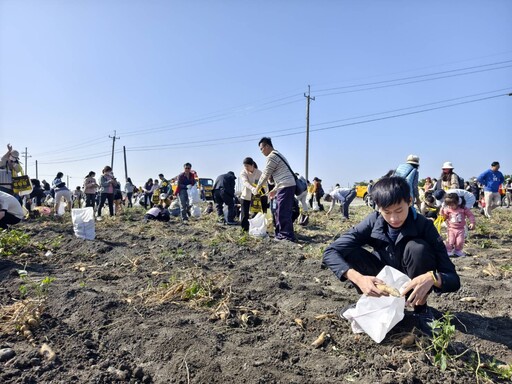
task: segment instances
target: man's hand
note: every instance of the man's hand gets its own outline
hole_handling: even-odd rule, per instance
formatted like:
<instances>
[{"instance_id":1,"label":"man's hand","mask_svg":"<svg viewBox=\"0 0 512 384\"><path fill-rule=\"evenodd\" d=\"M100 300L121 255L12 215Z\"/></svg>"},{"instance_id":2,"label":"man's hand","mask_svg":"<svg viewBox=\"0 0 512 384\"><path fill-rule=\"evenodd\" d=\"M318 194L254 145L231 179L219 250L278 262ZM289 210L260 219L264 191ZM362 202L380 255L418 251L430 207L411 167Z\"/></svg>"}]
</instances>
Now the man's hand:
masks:
<instances>
[{"instance_id":1,"label":"man's hand","mask_svg":"<svg viewBox=\"0 0 512 384\"><path fill-rule=\"evenodd\" d=\"M274 199L276 194L276 192L277 191L273 190L269 192L268 195L270 199Z\"/></svg>"},{"instance_id":2,"label":"man's hand","mask_svg":"<svg viewBox=\"0 0 512 384\"><path fill-rule=\"evenodd\" d=\"M428 294L430 290L434 284L431 274L428 272L418 276L413 279L408 283L403 292L402 295L403 296L410 292L409 298L406 303L408 305L421 305L425 304L427 300Z\"/></svg>"},{"instance_id":3,"label":"man's hand","mask_svg":"<svg viewBox=\"0 0 512 384\"><path fill-rule=\"evenodd\" d=\"M355 284L359 287L363 294L367 296L377 297L384 296L388 296L388 293L381 290L377 288L376 284L385 284L385 282L381 280L374 276L363 275L353 269L349 269L345 276Z\"/></svg>"}]
</instances>

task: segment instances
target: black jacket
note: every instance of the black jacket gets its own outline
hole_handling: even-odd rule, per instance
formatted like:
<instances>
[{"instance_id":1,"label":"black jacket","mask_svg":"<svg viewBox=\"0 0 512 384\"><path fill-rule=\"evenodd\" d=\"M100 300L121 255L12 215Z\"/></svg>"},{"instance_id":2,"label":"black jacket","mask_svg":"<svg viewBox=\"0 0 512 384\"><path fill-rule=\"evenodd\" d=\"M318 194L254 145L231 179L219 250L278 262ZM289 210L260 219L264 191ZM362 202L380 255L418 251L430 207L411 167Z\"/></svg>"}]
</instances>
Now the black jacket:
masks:
<instances>
[{"instance_id":1,"label":"black jacket","mask_svg":"<svg viewBox=\"0 0 512 384\"><path fill-rule=\"evenodd\" d=\"M435 254L437 265L437 271L442 277L442 287L433 289L438 292L454 292L460 288L460 280L451 261L448 256L446 248L442 239L434 226L432 221L410 209L408 216L394 245L386 234L388 224L378 212L374 212L367 216L363 221L341 236L325 249L323 257L324 264L328 266L341 281L346 280L343 276L351 267L344 258L349 252L367 245L373 247L373 253L377 254L383 263L403 272L402 265L402 259L407 241L414 239L421 239L430 244Z\"/></svg>"},{"instance_id":2,"label":"black jacket","mask_svg":"<svg viewBox=\"0 0 512 384\"><path fill-rule=\"evenodd\" d=\"M223 192L229 196L234 196L235 194L235 182L236 178L233 172L228 172L228 173L218 176L214 184L213 189L214 190L218 190Z\"/></svg>"}]
</instances>

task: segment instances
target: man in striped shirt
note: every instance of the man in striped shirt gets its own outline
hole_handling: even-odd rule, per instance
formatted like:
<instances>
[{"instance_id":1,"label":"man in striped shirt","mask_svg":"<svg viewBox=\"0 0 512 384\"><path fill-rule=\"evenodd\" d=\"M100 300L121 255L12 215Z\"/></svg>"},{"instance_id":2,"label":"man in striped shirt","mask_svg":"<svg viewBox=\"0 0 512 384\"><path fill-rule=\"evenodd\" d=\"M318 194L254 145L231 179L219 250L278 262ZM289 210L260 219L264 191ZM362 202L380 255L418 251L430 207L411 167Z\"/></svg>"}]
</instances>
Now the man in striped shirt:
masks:
<instances>
[{"instance_id":1,"label":"man in striped shirt","mask_svg":"<svg viewBox=\"0 0 512 384\"><path fill-rule=\"evenodd\" d=\"M256 194L259 189L265 184L271 176L275 183L274 189L269 192L269 197L276 200L275 221L275 240L281 240L296 241L293 228L292 213L296 183L294 176L285 158L277 151L273 147L270 137L263 137L258 144L261 151L267 159L266 165L256 187L254 188L253 193Z\"/></svg>"}]
</instances>

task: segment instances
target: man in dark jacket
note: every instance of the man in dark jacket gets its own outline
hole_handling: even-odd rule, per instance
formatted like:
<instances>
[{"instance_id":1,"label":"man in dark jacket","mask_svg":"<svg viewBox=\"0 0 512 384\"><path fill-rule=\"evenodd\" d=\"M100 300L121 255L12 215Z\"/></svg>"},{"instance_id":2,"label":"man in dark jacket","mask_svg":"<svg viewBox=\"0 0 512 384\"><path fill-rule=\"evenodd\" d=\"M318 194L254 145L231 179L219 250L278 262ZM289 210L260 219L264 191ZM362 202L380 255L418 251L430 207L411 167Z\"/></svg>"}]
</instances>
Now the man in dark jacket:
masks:
<instances>
[{"instance_id":1,"label":"man in dark jacket","mask_svg":"<svg viewBox=\"0 0 512 384\"><path fill-rule=\"evenodd\" d=\"M224 222L223 204L226 204L228 211L227 220L226 224L231 225L237 224L234 220L235 212L234 206L235 188L235 182L236 178L234 172L230 171L225 174L218 176L214 184L213 189L213 195L216 206L219 221Z\"/></svg>"},{"instance_id":2,"label":"man in dark jacket","mask_svg":"<svg viewBox=\"0 0 512 384\"><path fill-rule=\"evenodd\" d=\"M414 306L414 314L418 319L420 329L428 334L432 332L429 324L435 319L427 303L427 299L432 290L436 292L454 292L460 288L460 280L448 255L442 239L431 221L410 208L412 201L408 182L401 177L388 177L377 181L372 190L372 196L379 209L366 217L363 221L341 236L326 249L323 256L323 261L341 281L348 279L355 285L359 291L368 296L379 297L387 294L375 285L384 283L376 276L384 266L388 265L406 274L412 279L401 295L407 296L407 304ZM362 247L369 246L373 248L373 253Z\"/></svg>"}]
</instances>

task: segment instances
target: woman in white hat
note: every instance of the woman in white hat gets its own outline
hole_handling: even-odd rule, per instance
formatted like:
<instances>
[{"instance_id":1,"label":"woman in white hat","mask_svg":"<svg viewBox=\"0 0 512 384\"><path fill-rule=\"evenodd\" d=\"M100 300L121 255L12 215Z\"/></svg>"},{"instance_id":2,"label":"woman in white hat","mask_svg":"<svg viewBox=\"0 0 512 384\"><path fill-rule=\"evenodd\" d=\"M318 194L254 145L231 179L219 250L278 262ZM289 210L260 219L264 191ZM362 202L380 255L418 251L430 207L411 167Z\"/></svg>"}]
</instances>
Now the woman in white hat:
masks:
<instances>
[{"instance_id":1,"label":"woman in white hat","mask_svg":"<svg viewBox=\"0 0 512 384\"><path fill-rule=\"evenodd\" d=\"M452 162L444 162L442 166L442 173L436 185L435 189L437 190L441 189L445 190L454 189L459 189L459 176L453 171L454 167L453 168Z\"/></svg>"},{"instance_id":2,"label":"woman in white hat","mask_svg":"<svg viewBox=\"0 0 512 384\"><path fill-rule=\"evenodd\" d=\"M13 195L12 177L15 176L23 175L23 170L21 165L19 161L19 151L13 150L11 145L7 143L7 151L2 157L0 161L0 190Z\"/></svg>"}]
</instances>

